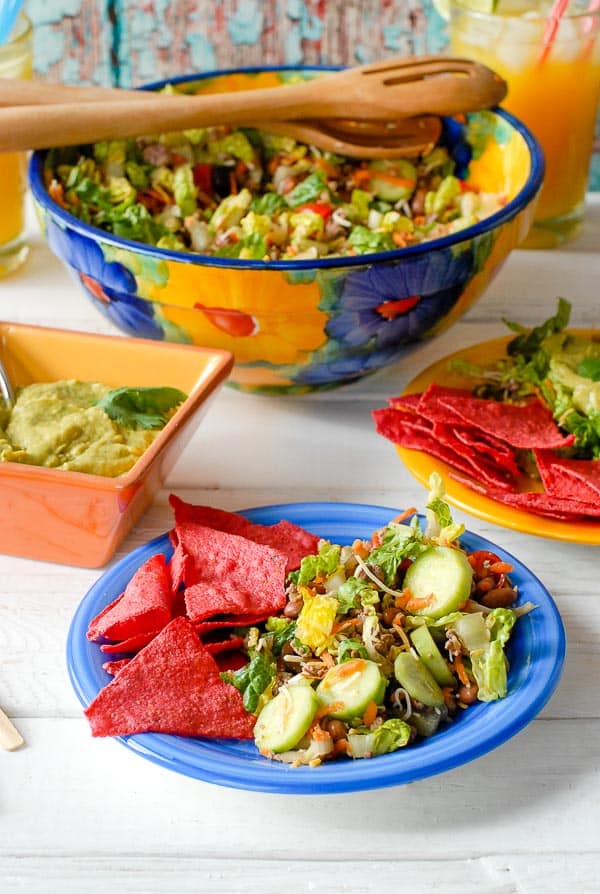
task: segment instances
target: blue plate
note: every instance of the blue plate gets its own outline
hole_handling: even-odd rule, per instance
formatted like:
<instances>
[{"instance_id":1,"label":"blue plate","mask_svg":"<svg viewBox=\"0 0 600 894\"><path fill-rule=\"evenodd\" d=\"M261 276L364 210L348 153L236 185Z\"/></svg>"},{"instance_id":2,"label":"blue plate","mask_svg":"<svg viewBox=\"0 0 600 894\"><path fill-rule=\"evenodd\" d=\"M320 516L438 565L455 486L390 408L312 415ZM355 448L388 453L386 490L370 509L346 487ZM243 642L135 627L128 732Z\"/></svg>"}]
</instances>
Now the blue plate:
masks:
<instances>
[{"instance_id":1,"label":"blue plate","mask_svg":"<svg viewBox=\"0 0 600 894\"><path fill-rule=\"evenodd\" d=\"M121 737L117 740L140 756L185 775L228 787L276 793L303 794L339 793L399 785L450 770L483 755L515 735L539 713L556 688L565 658L565 634L560 615L550 595L536 576L510 554L486 540L467 531L461 541L465 550L489 549L513 565L512 581L519 586L519 602L533 602L538 607L517 622L508 650L510 664L508 697L496 702L472 706L434 736L408 748L371 759L354 760L344 759L315 768L293 767L262 758L251 741L192 738L150 733ZM70 677L79 700L87 706L111 678L101 667L106 658L97 646L86 639L87 626L100 610L122 592L136 569L155 553L172 554L167 534L133 551L105 573L88 592L75 613L68 636L67 658ZM345 503L315 503L280 504L246 510L241 513L254 522L271 525L284 517L333 542L349 544L356 538L366 538L398 513L397 508Z\"/></svg>"}]
</instances>

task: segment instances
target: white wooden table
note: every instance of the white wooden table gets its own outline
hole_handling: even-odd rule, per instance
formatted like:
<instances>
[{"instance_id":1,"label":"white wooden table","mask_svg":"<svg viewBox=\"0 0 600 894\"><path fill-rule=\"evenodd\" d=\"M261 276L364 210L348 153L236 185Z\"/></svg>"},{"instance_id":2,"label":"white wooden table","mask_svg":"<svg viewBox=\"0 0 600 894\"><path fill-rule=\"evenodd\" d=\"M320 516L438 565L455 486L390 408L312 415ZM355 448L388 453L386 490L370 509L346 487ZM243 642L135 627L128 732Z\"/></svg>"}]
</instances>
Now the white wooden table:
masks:
<instances>
[{"instance_id":1,"label":"white wooden table","mask_svg":"<svg viewBox=\"0 0 600 894\"><path fill-rule=\"evenodd\" d=\"M455 513L469 528L512 551L541 578L557 602L567 629L568 652L564 673L553 699L527 728L496 751L451 772L402 787L334 796L281 796L225 789L178 775L146 761L109 739L92 739L66 674L65 642L70 619L79 602L101 572L0 556L0 703L22 731L27 746L15 752L0 752L0 890L44 894L56 892L220 892L336 892L426 891L536 894L540 892L595 892L600 890L600 552L593 547L563 544L507 530ZM230 509L298 500L348 500L404 507L423 504L424 491L399 462L392 445L375 435L369 413L429 363L456 348L505 333L502 316L534 324L553 311L558 294L573 301L573 324L588 326L600 323L600 195L591 199L586 232L566 250L539 253L515 252L488 291L462 322L388 371L342 390L304 398L251 397L225 388L175 468L165 490L122 547L115 559L169 528L168 493ZM18 275L0 282L0 318L103 332L115 331L85 300L32 227L32 258Z\"/></svg>"}]
</instances>

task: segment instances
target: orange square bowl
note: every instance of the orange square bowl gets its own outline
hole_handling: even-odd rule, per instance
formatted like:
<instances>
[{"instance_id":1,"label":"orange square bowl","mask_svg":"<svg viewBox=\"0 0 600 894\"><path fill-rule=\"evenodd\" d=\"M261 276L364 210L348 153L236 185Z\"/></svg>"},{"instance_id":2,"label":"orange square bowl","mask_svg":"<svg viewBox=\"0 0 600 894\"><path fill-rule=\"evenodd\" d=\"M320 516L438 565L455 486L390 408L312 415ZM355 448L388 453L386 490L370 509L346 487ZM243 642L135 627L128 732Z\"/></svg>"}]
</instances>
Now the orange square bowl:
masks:
<instances>
[{"instance_id":1,"label":"orange square bowl","mask_svg":"<svg viewBox=\"0 0 600 894\"><path fill-rule=\"evenodd\" d=\"M233 356L227 351L148 340L99 335L42 327L0 322L0 355L13 384L18 387L34 382L50 382L63 379L102 382L112 387L173 386L189 395L152 444L127 473L113 478L10 462L0 462L0 551L7 554L85 567L99 567L108 561L118 546L151 503L177 458L187 443L211 400L232 369Z\"/></svg>"}]
</instances>

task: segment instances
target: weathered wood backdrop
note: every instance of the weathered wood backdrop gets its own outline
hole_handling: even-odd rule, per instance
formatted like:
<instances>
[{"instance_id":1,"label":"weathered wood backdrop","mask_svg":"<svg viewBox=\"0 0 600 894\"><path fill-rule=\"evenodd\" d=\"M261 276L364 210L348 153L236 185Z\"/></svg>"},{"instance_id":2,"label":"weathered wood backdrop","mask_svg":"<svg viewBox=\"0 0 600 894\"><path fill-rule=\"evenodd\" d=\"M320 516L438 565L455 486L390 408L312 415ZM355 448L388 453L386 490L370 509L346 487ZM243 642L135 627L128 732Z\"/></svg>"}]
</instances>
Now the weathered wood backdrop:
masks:
<instances>
[{"instance_id":1,"label":"weathered wood backdrop","mask_svg":"<svg viewBox=\"0 0 600 894\"><path fill-rule=\"evenodd\" d=\"M360 63L395 54L440 50L445 42L443 23L433 8L431 0L26 0L25 9L35 25L35 64L38 75L48 80L85 84L94 83L128 86L189 72L261 64ZM596 156L592 184L600 190L600 156Z\"/></svg>"}]
</instances>

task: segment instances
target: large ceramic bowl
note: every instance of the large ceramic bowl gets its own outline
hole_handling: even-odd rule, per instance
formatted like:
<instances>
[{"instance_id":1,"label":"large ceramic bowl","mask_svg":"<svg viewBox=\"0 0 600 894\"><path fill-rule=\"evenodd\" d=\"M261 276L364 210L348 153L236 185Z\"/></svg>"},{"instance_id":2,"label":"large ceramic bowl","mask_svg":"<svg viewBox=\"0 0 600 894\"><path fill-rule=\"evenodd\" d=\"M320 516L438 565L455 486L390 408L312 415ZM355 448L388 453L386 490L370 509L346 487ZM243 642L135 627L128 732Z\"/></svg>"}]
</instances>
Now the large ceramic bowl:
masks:
<instances>
[{"instance_id":1,"label":"large ceramic bowl","mask_svg":"<svg viewBox=\"0 0 600 894\"><path fill-rule=\"evenodd\" d=\"M475 188L506 194L509 200L499 212L455 234L400 250L350 257L330 257L315 261L259 261L221 258L162 249L119 238L79 221L49 198L43 180L44 153L33 154L29 178L42 225L51 249L64 261L93 303L128 335L229 349L235 356L235 368L229 382L246 391L296 393L348 383L397 361L409 344L439 334L475 303L505 258L528 232L543 174L543 158L537 142L519 121L500 109L467 115L462 122L446 119L443 139L457 162L458 170ZM271 86L294 77L315 75L315 69L280 68L190 75L172 82L211 92Z\"/></svg>"}]
</instances>

